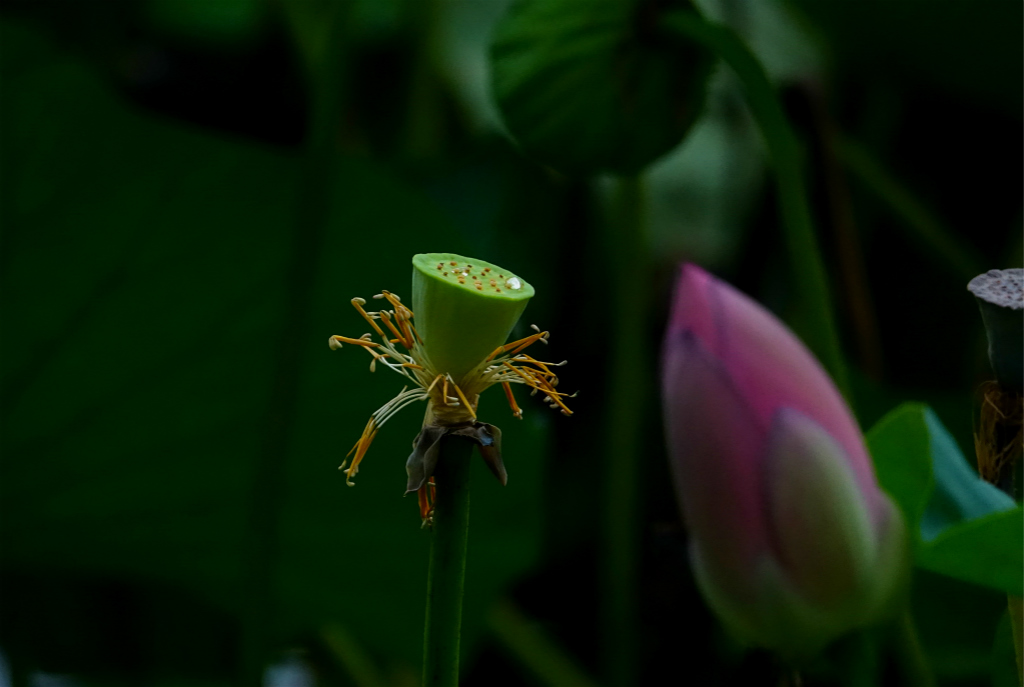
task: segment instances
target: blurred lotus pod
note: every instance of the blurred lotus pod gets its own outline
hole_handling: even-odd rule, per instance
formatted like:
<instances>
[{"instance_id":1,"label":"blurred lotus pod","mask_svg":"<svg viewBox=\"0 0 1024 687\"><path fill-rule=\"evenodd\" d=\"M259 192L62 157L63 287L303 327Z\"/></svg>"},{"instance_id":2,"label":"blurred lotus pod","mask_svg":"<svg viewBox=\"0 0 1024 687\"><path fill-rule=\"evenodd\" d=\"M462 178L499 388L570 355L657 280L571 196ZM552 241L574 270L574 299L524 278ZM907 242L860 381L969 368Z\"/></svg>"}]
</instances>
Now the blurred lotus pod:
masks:
<instances>
[{"instance_id":1,"label":"blurred lotus pod","mask_svg":"<svg viewBox=\"0 0 1024 687\"><path fill-rule=\"evenodd\" d=\"M679 278L664 350L663 392L669 454L677 493L690 536L691 563L703 595L726 626L740 639L772 650L793 661L809 657L849 630L875 623L887 615L906 578L908 563L906 526L898 510L878 486L858 425L828 375L795 335L759 304L694 265L685 265Z\"/></svg>"},{"instance_id":2,"label":"blurred lotus pod","mask_svg":"<svg viewBox=\"0 0 1024 687\"><path fill-rule=\"evenodd\" d=\"M990 270L969 281L968 288L977 299L987 333L989 360L999 384L1006 389L1019 392L1024 391L1024 268L1015 268L1004 270Z\"/></svg>"}]
</instances>

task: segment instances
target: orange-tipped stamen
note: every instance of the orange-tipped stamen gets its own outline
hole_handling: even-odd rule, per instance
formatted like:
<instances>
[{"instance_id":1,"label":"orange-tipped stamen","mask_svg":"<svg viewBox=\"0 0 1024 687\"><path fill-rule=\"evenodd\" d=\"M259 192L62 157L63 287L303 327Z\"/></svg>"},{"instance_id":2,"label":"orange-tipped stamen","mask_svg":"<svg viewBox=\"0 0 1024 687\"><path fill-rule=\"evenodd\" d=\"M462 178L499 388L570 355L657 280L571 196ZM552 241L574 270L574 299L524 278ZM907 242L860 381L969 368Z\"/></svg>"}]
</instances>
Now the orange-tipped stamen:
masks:
<instances>
[{"instance_id":1,"label":"orange-tipped stamen","mask_svg":"<svg viewBox=\"0 0 1024 687\"><path fill-rule=\"evenodd\" d=\"M401 343L405 346L405 339L397 327L392 323L390 314L386 310L382 310L379 312L381 319L396 338L391 340L392 343Z\"/></svg>"},{"instance_id":2,"label":"orange-tipped stamen","mask_svg":"<svg viewBox=\"0 0 1024 687\"><path fill-rule=\"evenodd\" d=\"M395 316L397 320L398 326L402 333L403 337L403 344L407 349L411 350L414 343L413 336L410 330L410 320L404 313L411 313L406 308L402 307L395 310Z\"/></svg>"},{"instance_id":3,"label":"orange-tipped stamen","mask_svg":"<svg viewBox=\"0 0 1024 687\"><path fill-rule=\"evenodd\" d=\"M432 507L429 500L428 491L428 485L426 484L420 487L417 493L421 520L425 523L428 521Z\"/></svg>"},{"instance_id":4,"label":"orange-tipped stamen","mask_svg":"<svg viewBox=\"0 0 1024 687\"><path fill-rule=\"evenodd\" d=\"M433 388L434 388L438 381L444 378L444 374L438 374L427 388L425 392L429 395Z\"/></svg>"},{"instance_id":5,"label":"orange-tipped stamen","mask_svg":"<svg viewBox=\"0 0 1024 687\"><path fill-rule=\"evenodd\" d=\"M413 313L408 307L403 304L399 298L390 292L382 289L382 295L396 310L402 309L409 313L409 317L413 317Z\"/></svg>"},{"instance_id":6,"label":"orange-tipped stamen","mask_svg":"<svg viewBox=\"0 0 1024 687\"><path fill-rule=\"evenodd\" d=\"M355 486L352 480L358 472L358 467L377 433L378 429L372 416L367 423L360 438L356 443L352 450L346 455L351 455L352 451L356 452L352 462L351 466L344 470L347 478L345 483L349 486ZM345 463L343 463L340 469L344 468Z\"/></svg>"},{"instance_id":7,"label":"orange-tipped stamen","mask_svg":"<svg viewBox=\"0 0 1024 687\"><path fill-rule=\"evenodd\" d=\"M415 327L411 321L407 321L409 327L416 340L421 344L423 344L423 342Z\"/></svg>"},{"instance_id":8,"label":"orange-tipped stamen","mask_svg":"<svg viewBox=\"0 0 1024 687\"><path fill-rule=\"evenodd\" d=\"M548 331L539 332L523 339L521 345L520 345L509 353L513 356L539 340L543 340L548 334ZM507 348L514 343L506 346Z\"/></svg>"},{"instance_id":9,"label":"orange-tipped stamen","mask_svg":"<svg viewBox=\"0 0 1024 687\"><path fill-rule=\"evenodd\" d=\"M514 355L525 348L548 335L547 331L539 332L524 338L504 345L499 347L486 358L485 362L491 360L499 354L511 350L511 355Z\"/></svg>"},{"instance_id":10,"label":"orange-tipped stamen","mask_svg":"<svg viewBox=\"0 0 1024 687\"><path fill-rule=\"evenodd\" d=\"M539 371L533 370L529 368L521 368L511 365L507 360L502 364L507 367L523 378L527 385L536 390L545 393L551 400L551 401L561 408L563 413L570 416L572 412L560 399L561 396L566 396L566 394L555 391L554 387L543 376L539 376Z\"/></svg>"},{"instance_id":11,"label":"orange-tipped stamen","mask_svg":"<svg viewBox=\"0 0 1024 687\"><path fill-rule=\"evenodd\" d=\"M522 411L518 406L515 400L510 384L507 382L502 382L503 387L509 404L515 417L522 420Z\"/></svg>"},{"instance_id":12,"label":"orange-tipped stamen","mask_svg":"<svg viewBox=\"0 0 1024 687\"><path fill-rule=\"evenodd\" d=\"M475 411L468 401L463 393L457 384L452 380L452 385L455 390L457 395L463 404L465 408L469 411L475 421L476 415Z\"/></svg>"},{"instance_id":13,"label":"orange-tipped stamen","mask_svg":"<svg viewBox=\"0 0 1024 687\"><path fill-rule=\"evenodd\" d=\"M383 330L379 327L371 316L364 310L362 306L366 301L361 298L354 298L350 301L364 319L368 321L381 338L385 336Z\"/></svg>"},{"instance_id":14,"label":"orange-tipped stamen","mask_svg":"<svg viewBox=\"0 0 1024 687\"><path fill-rule=\"evenodd\" d=\"M381 344L363 339L356 339L339 335L333 335L331 338L341 342L364 347L379 347Z\"/></svg>"}]
</instances>

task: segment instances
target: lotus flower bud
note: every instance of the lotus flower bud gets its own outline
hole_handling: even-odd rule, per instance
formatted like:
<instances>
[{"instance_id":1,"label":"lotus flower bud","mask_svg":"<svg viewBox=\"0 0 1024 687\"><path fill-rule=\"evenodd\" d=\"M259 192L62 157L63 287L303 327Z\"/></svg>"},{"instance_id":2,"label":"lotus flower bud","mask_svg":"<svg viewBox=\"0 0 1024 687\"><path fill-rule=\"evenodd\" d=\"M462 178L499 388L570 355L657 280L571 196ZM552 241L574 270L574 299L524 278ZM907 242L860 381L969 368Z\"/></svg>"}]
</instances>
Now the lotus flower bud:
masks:
<instances>
[{"instance_id":1,"label":"lotus flower bud","mask_svg":"<svg viewBox=\"0 0 1024 687\"><path fill-rule=\"evenodd\" d=\"M861 433L843 399L819 363L783 324L754 301L693 265L685 265L679 279L664 349L663 394L669 455L677 493L690 536L690 558L697 582L707 602L738 638L795 659L810 656L847 631L878 621L887 611L907 571L907 537L901 514L878 485Z\"/></svg>"}]
</instances>

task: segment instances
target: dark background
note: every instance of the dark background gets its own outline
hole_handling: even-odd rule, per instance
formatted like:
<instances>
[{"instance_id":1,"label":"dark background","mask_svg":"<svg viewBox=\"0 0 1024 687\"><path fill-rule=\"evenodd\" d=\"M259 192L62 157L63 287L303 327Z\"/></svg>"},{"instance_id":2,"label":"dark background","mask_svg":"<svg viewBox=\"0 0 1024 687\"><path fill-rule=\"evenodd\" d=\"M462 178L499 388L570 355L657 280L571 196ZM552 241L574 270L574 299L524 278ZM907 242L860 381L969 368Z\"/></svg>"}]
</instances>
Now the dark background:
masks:
<instances>
[{"instance_id":1,"label":"dark background","mask_svg":"<svg viewBox=\"0 0 1024 687\"><path fill-rule=\"evenodd\" d=\"M483 397L483 419L503 427L510 481L504 490L476 465L463 648L465 685L547 684L530 661L557 662L514 639L535 638L596 680L601 674L600 579L604 482L615 477L602 454L610 300L601 287L617 249L599 239L609 181L566 177L525 157L505 135L488 92L487 41L507 3L497 0L442 0L333 3L316 0L8 0L0 4L0 449L0 647L12 685L63 674L69 685L236 685L255 660L312 685L416 685L428 545L413 498L402 499L404 462L421 417L407 410L381 431L352 490L336 469L370 414L402 386L350 348L331 355L328 334L361 335L363 324L347 301L387 289L407 295L412 253L449 250L507 265L538 288L524 321L552 330L551 359L569 358L562 385L582 391L568 420L527 399L522 423L511 418L498 391ZM806 147L812 199L864 429L904 399L928 401L970 457L976 386L988 376L980 317L964 285L975 273L1021 265L1022 7L1017 1L860 2L709 0L700 6L744 35L778 84ZM717 71L701 118L682 144L646 172L650 303L642 355L655 367L673 271L681 259L698 261L785 316L793 297L763 146L727 71ZM656 398L651 397L643 440L625 460L639 462L642 485L636 511L640 623L636 630L644 685L669 672L688 684L769 684L774 669L767 657L739 652L722 634L693 588L667 473ZM922 572L915 581L915 613L941 685L989 685L993 636L1005 605L999 594ZM312 65L323 59L323 27L340 10L345 38L334 63L341 117L328 123L319 155L310 146Z\"/></svg>"}]
</instances>

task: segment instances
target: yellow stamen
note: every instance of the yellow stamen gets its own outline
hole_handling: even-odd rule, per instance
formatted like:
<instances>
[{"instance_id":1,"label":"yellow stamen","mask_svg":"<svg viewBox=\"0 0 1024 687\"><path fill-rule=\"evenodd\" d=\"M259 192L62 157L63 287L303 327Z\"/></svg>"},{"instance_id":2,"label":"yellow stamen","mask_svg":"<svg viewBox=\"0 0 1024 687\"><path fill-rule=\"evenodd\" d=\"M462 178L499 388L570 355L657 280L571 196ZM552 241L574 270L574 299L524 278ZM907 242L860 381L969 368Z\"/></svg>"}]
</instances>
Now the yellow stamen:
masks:
<instances>
[{"instance_id":1,"label":"yellow stamen","mask_svg":"<svg viewBox=\"0 0 1024 687\"><path fill-rule=\"evenodd\" d=\"M507 352L514 348L511 354L513 355L524 349L530 345L548 335L548 331L537 333L519 340L506 344L495 349L485 360L485 362L491 360L501 353Z\"/></svg>"},{"instance_id":2,"label":"yellow stamen","mask_svg":"<svg viewBox=\"0 0 1024 687\"><path fill-rule=\"evenodd\" d=\"M511 351L510 355L514 355L518 353L539 340L543 340L548 334L547 330L543 332L539 332L526 338L521 340L521 345ZM506 349L513 345L515 344L506 345Z\"/></svg>"},{"instance_id":3,"label":"yellow stamen","mask_svg":"<svg viewBox=\"0 0 1024 687\"><path fill-rule=\"evenodd\" d=\"M386 310L382 310L379 312L381 319L394 335L397 339L391 339L391 343L398 343L407 344L401 332L394 325L391 320L390 314ZM405 347L409 349L409 346Z\"/></svg>"},{"instance_id":4,"label":"yellow stamen","mask_svg":"<svg viewBox=\"0 0 1024 687\"><path fill-rule=\"evenodd\" d=\"M438 374L427 388L426 391L428 395L432 390L439 380L443 380L444 376L443 374Z\"/></svg>"},{"instance_id":5,"label":"yellow stamen","mask_svg":"<svg viewBox=\"0 0 1024 687\"><path fill-rule=\"evenodd\" d=\"M356 452L355 456L350 467L344 471L347 478L345 483L349 486L355 486L352 480L358 472L358 467L378 431L372 416L368 421L360 438L346 456L346 459L354 451ZM345 464L344 462L339 469L344 468Z\"/></svg>"},{"instance_id":6,"label":"yellow stamen","mask_svg":"<svg viewBox=\"0 0 1024 687\"><path fill-rule=\"evenodd\" d=\"M408 307L403 304L399 298L390 292L382 289L382 296L394 307L396 311L400 309L407 311L409 313L409 317L413 317L413 313Z\"/></svg>"},{"instance_id":7,"label":"yellow stamen","mask_svg":"<svg viewBox=\"0 0 1024 687\"><path fill-rule=\"evenodd\" d=\"M368 321L380 337L384 337L384 333L369 314L364 310L362 306L366 301L361 298L353 298L351 301L352 304L362 316L362 317Z\"/></svg>"},{"instance_id":8,"label":"yellow stamen","mask_svg":"<svg viewBox=\"0 0 1024 687\"><path fill-rule=\"evenodd\" d=\"M514 366L506 360L503 365L507 367L523 378L527 385L536 390L544 392L551 400L555 404L561 408L563 414L571 416L572 412L560 399L561 396L567 396L565 394L557 392L548 380L540 375L540 371L527 368L522 368Z\"/></svg>"},{"instance_id":9,"label":"yellow stamen","mask_svg":"<svg viewBox=\"0 0 1024 687\"><path fill-rule=\"evenodd\" d=\"M507 382L502 382L503 387L509 404L515 417L522 420L522 411L518 406L515 400L510 384Z\"/></svg>"},{"instance_id":10,"label":"yellow stamen","mask_svg":"<svg viewBox=\"0 0 1024 687\"><path fill-rule=\"evenodd\" d=\"M466 398L462 391L454 381L452 381L452 385L454 388L459 398L462 402L465 408L469 411L475 421L476 415L475 411Z\"/></svg>"},{"instance_id":11,"label":"yellow stamen","mask_svg":"<svg viewBox=\"0 0 1024 687\"><path fill-rule=\"evenodd\" d=\"M333 335L332 338L341 342L364 347L379 347L381 344L363 339L355 339L338 335Z\"/></svg>"}]
</instances>

